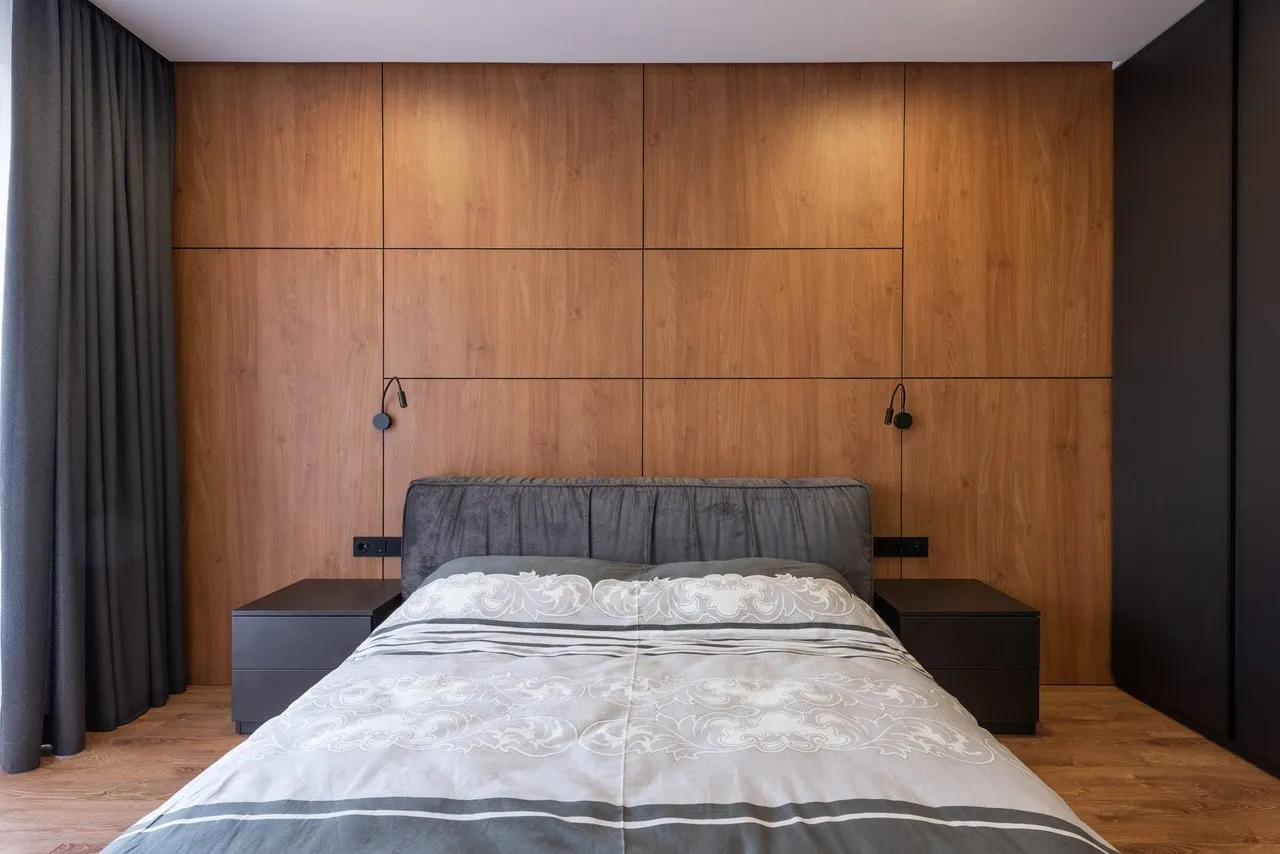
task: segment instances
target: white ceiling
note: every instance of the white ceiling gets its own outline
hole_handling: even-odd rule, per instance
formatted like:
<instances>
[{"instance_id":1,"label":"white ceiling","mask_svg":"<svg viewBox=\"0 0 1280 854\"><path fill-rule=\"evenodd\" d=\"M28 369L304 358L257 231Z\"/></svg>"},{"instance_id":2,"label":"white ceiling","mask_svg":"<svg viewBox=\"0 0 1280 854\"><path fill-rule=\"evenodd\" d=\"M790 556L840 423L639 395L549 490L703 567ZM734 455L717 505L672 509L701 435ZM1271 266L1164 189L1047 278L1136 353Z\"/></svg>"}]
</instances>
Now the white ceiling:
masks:
<instances>
[{"instance_id":1,"label":"white ceiling","mask_svg":"<svg viewBox=\"0 0 1280 854\"><path fill-rule=\"evenodd\" d=\"M1124 61L1198 4L1201 0L94 0L98 5L170 59L178 61L425 61L577 62L954 61Z\"/></svg>"}]
</instances>

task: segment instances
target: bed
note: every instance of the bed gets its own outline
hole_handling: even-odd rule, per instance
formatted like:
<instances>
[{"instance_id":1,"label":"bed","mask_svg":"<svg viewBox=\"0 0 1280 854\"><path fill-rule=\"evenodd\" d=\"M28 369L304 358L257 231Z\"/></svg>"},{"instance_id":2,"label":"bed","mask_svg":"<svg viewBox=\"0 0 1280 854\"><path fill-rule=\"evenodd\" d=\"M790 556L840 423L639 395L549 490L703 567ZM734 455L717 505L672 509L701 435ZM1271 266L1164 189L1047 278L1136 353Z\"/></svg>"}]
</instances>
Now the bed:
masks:
<instances>
[{"instance_id":1,"label":"bed","mask_svg":"<svg viewBox=\"0 0 1280 854\"><path fill-rule=\"evenodd\" d=\"M868 488L856 480L560 480L500 478L426 478L411 485L406 501L402 567L405 601L339 668L110 845L108 852L352 851L511 854L715 851L769 854L816 852L1107 852L1114 851L920 668L868 606L873 588Z\"/></svg>"}]
</instances>

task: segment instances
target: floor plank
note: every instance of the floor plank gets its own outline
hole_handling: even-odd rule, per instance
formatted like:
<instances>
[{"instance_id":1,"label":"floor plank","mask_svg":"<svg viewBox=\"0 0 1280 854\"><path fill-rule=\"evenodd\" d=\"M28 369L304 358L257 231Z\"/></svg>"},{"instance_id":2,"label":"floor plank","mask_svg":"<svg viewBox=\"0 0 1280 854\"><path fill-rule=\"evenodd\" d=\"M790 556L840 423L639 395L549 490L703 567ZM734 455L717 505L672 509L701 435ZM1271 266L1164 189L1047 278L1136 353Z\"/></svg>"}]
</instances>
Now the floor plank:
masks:
<instances>
[{"instance_id":1,"label":"floor plank","mask_svg":"<svg viewBox=\"0 0 1280 854\"><path fill-rule=\"evenodd\" d=\"M1127 854L1280 854L1280 782L1112 687L1049 686L1043 689L1041 731L1036 737L1009 737L1002 740L1070 803L1080 816ZM114 733L91 734L86 751L68 759L46 758L39 769L23 775L0 776L0 850L14 854L77 854L96 851L240 741L229 720L229 690L222 686L197 686Z\"/></svg>"},{"instance_id":2,"label":"floor plank","mask_svg":"<svg viewBox=\"0 0 1280 854\"><path fill-rule=\"evenodd\" d=\"M1010 737L1001 739L1072 806L1079 816L1126 854L1179 854L1183 852L1280 852L1280 782L1115 688L1107 686L1047 686L1042 689L1041 727L1036 737Z\"/></svg>"}]
</instances>

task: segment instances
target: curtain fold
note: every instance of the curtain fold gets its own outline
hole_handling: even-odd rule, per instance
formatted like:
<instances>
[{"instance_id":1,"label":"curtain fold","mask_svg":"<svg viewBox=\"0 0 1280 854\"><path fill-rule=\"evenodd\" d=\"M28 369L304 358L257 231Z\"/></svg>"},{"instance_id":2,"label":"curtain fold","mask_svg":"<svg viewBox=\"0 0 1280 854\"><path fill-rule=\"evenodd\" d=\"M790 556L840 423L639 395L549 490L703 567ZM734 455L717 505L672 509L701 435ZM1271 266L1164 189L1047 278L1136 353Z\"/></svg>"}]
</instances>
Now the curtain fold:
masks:
<instances>
[{"instance_id":1,"label":"curtain fold","mask_svg":"<svg viewBox=\"0 0 1280 854\"><path fill-rule=\"evenodd\" d=\"M111 730L185 688L177 412L171 245L173 94L172 65L85 0L13 0L13 132L0 388L0 506L4 563L0 579L0 768L13 773L38 766L42 743L65 755L83 749L86 730Z\"/></svg>"}]
</instances>

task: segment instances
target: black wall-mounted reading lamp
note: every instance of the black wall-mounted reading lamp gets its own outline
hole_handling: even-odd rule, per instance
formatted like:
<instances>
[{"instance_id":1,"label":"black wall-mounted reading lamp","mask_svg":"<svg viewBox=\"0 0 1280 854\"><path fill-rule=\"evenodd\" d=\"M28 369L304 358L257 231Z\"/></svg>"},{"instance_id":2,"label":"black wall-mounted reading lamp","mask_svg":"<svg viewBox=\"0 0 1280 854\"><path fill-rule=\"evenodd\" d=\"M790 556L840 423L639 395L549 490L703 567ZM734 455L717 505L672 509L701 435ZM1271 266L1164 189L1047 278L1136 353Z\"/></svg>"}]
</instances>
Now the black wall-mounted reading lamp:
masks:
<instances>
[{"instance_id":1,"label":"black wall-mounted reading lamp","mask_svg":"<svg viewBox=\"0 0 1280 854\"><path fill-rule=\"evenodd\" d=\"M913 417L907 410L907 392L904 384L900 382L895 388L891 396L890 402L885 414L885 425L890 425L902 430L908 430L913 425ZM895 414L894 405L900 390L902 398L901 409Z\"/></svg>"},{"instance_id":2,"label":"black wall-mounted reading lamp","mask_svg":"<svg viewBox=\"0 0 1280 854\"><path fill-rule=\"evenodd\" d=\"M373 426L380 432L388 429L393 424L390 416L385 410L385 396L393 382L397 387L397 400L400 408L407 408L407 398L399 377L392 377L386 381L380 400L380 410L372 419Z\"/></svg>"}]
</instances>

